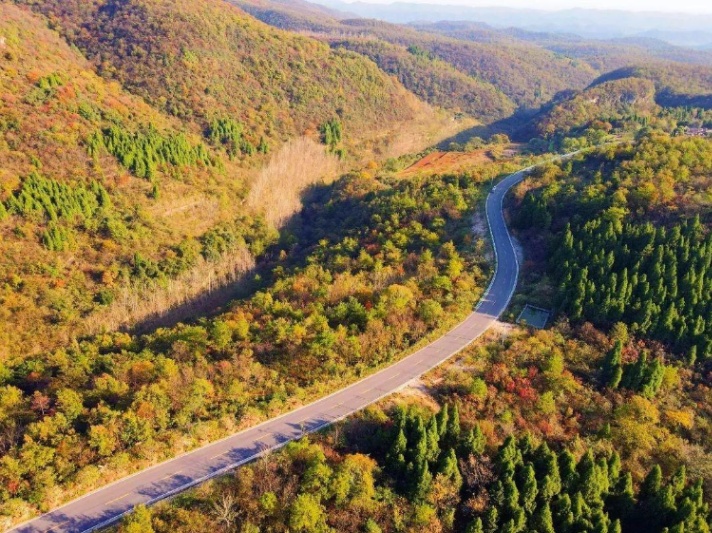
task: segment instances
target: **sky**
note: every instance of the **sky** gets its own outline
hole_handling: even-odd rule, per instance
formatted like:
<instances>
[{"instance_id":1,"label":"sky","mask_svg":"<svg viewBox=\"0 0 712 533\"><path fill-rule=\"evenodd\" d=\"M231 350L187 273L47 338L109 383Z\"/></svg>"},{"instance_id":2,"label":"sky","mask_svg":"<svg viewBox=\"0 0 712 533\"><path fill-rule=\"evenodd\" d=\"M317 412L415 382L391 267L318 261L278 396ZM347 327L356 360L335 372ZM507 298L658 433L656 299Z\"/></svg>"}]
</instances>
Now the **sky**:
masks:
<instances>
[{"instance_id":1,"label":"sky","mask_svg":"<svg viewBox=\"0 0 712 533\"><path fill-rule=\"evenodd\" d=\"M413 2L435 4L460 5L467 5L475 7L511 7L550 10L568 9L576 7L595 9L612 9L630 11L647 11L687 13L712 13L712 0L677 0L673 2L669 0L535 0L439 0L402 0L408 2ZM375 3L390 3L398 0L360 0Z\"/></svg>"}]
</instances>

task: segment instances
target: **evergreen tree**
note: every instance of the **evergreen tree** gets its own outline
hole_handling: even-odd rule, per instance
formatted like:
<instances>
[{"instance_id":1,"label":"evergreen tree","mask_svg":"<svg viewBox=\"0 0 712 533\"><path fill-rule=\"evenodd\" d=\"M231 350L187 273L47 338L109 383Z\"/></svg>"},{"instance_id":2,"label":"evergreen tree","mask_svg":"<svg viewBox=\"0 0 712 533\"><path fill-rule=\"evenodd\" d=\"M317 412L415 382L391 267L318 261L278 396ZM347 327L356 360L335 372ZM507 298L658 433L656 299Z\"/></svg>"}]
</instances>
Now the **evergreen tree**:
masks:
<instances>
[{"instance_id":1,"label":"evergreen tree","mask_svg":"<svg viewBox=\"0 0 712 533\"><path fill-rule=\"evenodd\" d=\"M439 473L441 474L451 481L459 489L462 484L462 476L459 470L456 454L454 450L450 449L449 451L445 452L439 466Z\"/></svg>"},{"instance_id":2,"label":"evergreen tree","mask_svg":"<svg viewBox=\"0 0 712 533\"><path fill-rule=\"evenodd\" d=\"M434 415L430 420L427 429L427 445L428 449L427 454L427 459L430 463L434 463L440 455L440 448L439 444L440 438L438 428L437 420Z\"/></svg>"},{"instance_id":3,"label":"evergreen tree","mask_svg":"<svg viewBox=\"0 0 712 533\"><path fill-rule=\"evenodd\" d=\"M605 358L602 369L602 380L605 385L613 389L617 388L620 383L622 376L622 352L623 346L622 342L618 340L612 350L608 352Z\"/></svg>"},{"instance_id":4,"label":"evergreen tree","mask_svg":"<svg viewBox=\"0 0 712 533\"><path fill-rule=\"evenodd\" d=\"M555 533L553 518L550 507L548 502L545 502L537 508L532 520L533 529L538 533Z\"/></svg>"},{"instance_id":5,"label":"evergreen tree","mask_svg":"<svg viewBox=\"0 0 712 533\"><path fill-rule=\"evenodd\" d=\"M482 519L478 517L468 524L466 531L466 533L484 533L485 531Z\"/></svg>"},{"instance_id":6,"label":"evergreen tree","mask_svg":"<svg viewBox=\"0 0 712 533\"><path fill-rule=\"evenodd\" d=\"M454 404L450 412L450 416L448 418L445 431L444 442L444 446L447 448L455 448L459 442L461 433L459 411L457 404Z\"/></svg>"},{"instance_id":7,"label":"evergreen tree","mask_svg":"<svg viewBox=\"0 0 712 533\"><path fill-rule=\"evenodd\" d=\"M534 469L531 464L526 464L522 470L521 479L521 505L528 514L532 514L536 506L536 500L539 492Z\"/></svg>"},{"instance_id":8,"label":"evergreen tree","mask_svg":"<svg viewBox=\"0 0 712 533\"><path fill-rule=\"evenodd\" d=\"M500 522L498 509L494 506L490 506L485 513L483 523L483 528L485 533L497 533L499 530L499 524Z\"/></svg>"},{"instance_id":9,"label":"evergreen tree","mask_svg":"<svg viewBox=\"0 0 712 533\"><path fill-rule=\"evenodd\" d=\"M466 432L462 441L460 448L461 455L466 456L471 454L480 455L485 451L486 439L478 423L473 428Z\"/></svg>"}]
</instances>

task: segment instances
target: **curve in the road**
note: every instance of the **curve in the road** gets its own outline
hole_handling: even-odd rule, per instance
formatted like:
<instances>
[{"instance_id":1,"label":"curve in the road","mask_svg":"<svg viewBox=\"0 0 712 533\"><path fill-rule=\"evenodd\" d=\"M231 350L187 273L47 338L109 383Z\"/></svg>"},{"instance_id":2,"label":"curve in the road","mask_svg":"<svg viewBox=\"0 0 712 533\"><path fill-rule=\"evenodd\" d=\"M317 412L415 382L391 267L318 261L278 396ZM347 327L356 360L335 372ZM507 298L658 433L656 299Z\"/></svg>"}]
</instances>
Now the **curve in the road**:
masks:
<instances>
[{"instance_id":1,"label":"curve in the road","mask_svg":"<svg viewBox=\"0 0 712 533\"><path fill-rule=\"evenodd\" d=\"M507 191L527 174L530 168L503 178L486 198L486 213L496 258L495 274L477 307L465 320L437 340L390 366L326 397L254 427L149 468L110 484L11 530L18 533L86 533L111 524L140 504L152 504L235 468L310 432L315 431L345 417L394 392L463 349L485 332L507 307L516 287L519 271L518 259L504 217L502 204Z\"/></svg>"}]
</instances>

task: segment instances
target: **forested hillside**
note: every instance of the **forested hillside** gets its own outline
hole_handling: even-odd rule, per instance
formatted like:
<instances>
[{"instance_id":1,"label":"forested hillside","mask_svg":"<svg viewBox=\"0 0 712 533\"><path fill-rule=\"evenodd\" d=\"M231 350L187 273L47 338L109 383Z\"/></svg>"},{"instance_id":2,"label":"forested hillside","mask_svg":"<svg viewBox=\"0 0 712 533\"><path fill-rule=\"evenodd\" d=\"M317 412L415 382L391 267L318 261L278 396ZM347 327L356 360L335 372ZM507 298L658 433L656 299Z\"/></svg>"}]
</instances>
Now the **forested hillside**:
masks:
<instances>
[{"instance_id":1,"label":"forested hillside","mask_svg":"<svg viewBox=\"0 0 712 533\"><path fill-rule=\"evenodd\" d=\"M465 113L487 122L510 115L515 109L513 102L493 84L485 83L458 70L449 63L430 54L414 45L408 48L372 38L364 39L336 40L331 42L332 47L350 50L370 58L384 71L397 77L403 85L428 102L461 113Z\"/></svg>"},{"instance_id":2,"label":"forested hillside","mask_svg":"<svg viewBox=\"0 0 712 533\"><path fill-rule=\"evenodd\" d=\"M608 147L581 161L540 171L523 190L531 189L522 195L517 222L520 228L535 228L549 235L551 282L556 289L558 307L573 321L587 320L606 326L623 320L637 334L662 341L683 355L691 362L712 357L712 280L709 275L712 258L712 246L709 224L711 206L712 144L709 140L652 135L632 144Z\"/></svg>"},{"instance_id":3,"label":"forested hillside","mask_svg":"<svg viewBox=\"0 0 712 533\"><path fill-rule=\"evenodd\" d=\"M427 111L419 101L370 62L355 54L331 49L320 42L270 28L222 0L180 1L107 0L88 4L81 0L18 1L47 16L64 37L86 55L102 75L119 81L125 87L162 111L190 122L198 131L207 128L212 120L228 116L242 123L257 136L280 140L309 130L316 131L321 124L338 115L352 134L350 142L372 136L370 130L384 132Z\"/></svg>"},{"instance_id":4,"label":"forested hillside","mask_svg":"<svg viewBox=\"0 0 712 533\"><path fill-rule=\"evenodd\" d=\"M259 274L264 278L254 295L234 303L230 310L212 319L137 336L118 333L100 335L60 349L0 366L0 451L0 496L3 514L20 519L147 464L254 423L354 379L373 368L395 359L433 330L446 326L467 313L480 294L486 277L482 242L474 242L470 232L471 214L481 194L474 178L458 177L414 179L389 185L367 177L351 176L321 190L273 252L280 260ZM209 242L217 249L230 245L230 234L215 233Z\"/></svg>"},{"instance_id":5,"label":"forested hillside","mask_svg":"<svg viewBox=\"0 0 712 533\"><path fill-rule=\"evenodd\" d=\"M632 339L623 325L609 338L589 324L573 329L564 323L550 330L533 333L522 329L482 343L405 392L350 419L332 431L291 445L267 458L187 494L185 498L138 511L126 519L118 531L209 531L241 524L242 530L370 532L409 531L481 533L594 531L633 532L709 531L712 466L709 447L710 382L682 367L660 349ZM606 363L621 346L624 360L634 360L653 347L656 364L665 370L654 394L607 386L604 379Z\"/></svg>"},{"instance_id":6,"label":"forested hillside","mask_svg":"<svg viewBox=\"0 0 712 533\"><path fill-rule=\"evenodd\" d=\"M657 94L656 99L660 105L671 107L688 106L693 107L712 108L712 66L698 66L670 63L628 67L616 70L603 75L596 83L625 78L639 78L651 80L655 83Z\"/></svg>"},{"instance_id":7,"label":"forested hillside","mask_svg":"<svg viewBox=\"0 0 712 533\"><path fill-rule=\"evenodd\" d=\"M444 120L369 61L352 53L333 51L316 41L272 29L218 0L198 3L117 2L88 4L84 2L26 2L49 17L10 2L0 3L0 158L0 259L1 331L0 360L24 356L99 330L126 327L162 314L242 276L276 231L267 224L284 220L298 207L300 190L321 178L333 179L341 168L337 159L368 160L420 148L457 122ZM280 195L245 196L254 182L264 189L266 181L281 180ZM282 142L302 133L311 138L294 149L281 150ZM322 138L325 124L339 124L339 140ZM217 233L225 242L217 248L212 245Z\"/></svg>"},{"instance_id":8,"label":"forested hillside","mask_svg":"<svg viewBox=\"0 0 712 533\"><path fill-rule=\"evenodd\" d=\"M47 27L41 19L14 5L0 3L0 66L0 234L0 294L1 306L0 361L68 341L71 331L78 333L89 329L88 316L123 307L114 301L125 288L137 284L138 290L148 291L154 280L175 278L202 263L206 274L216 268L223 273L243 269L249 265L246 243L237 235L257 229L253 222L238 222L233 251L241 247L246 254L226 261L215 255L213 264L204 263L201 236L218 222L233 224L239 213L237 208L246 187L245 174L223 151L212 147L208 139L185 128L181 122L163 115L141 100L97 76L83 57ZM242 137L256 144L260 141L246 128ZM181 217L170 216L174 210L181 212ZM255 154L245 159L258 159L262 154Z\"/></svg>"},{"instance_id":9,"label":"forested hillside","mask_svg":"<svg viewBox=\"0 0 712 533\"><path fill-rule=\"evenodd\" d=\"M419 85L434 67L439 70L438 76L445 85L451 77L450 68L441 68L442 62L472 78L471 85L476 81L484 95L493 87L517 106L536 107L546 102L560 91L572 88L582 89L596 77L597 71L585 64L555 54L539 47L515 42L499 43L494 46L439 36L384 22L362 19L338 19L327 14L308 12L301 7L301 3L243 0L236 3L255 16L270 24L321 36L339 47L348 46L364 52L383 67L387 60L374 50L383 49L384 45L367 43L368 47L364 49L363 38L375 39L397 46L399 56L408 51L419 56L420 60L399 64L399 77L410 90L437 104L437 100L428 98ZM474 116L486 118L493 117L500 111L502 104L494 100ZM389 55L396 53L391 45ZM435 91L443 92L447 85Z\"/></svg>"},{"instance_id":10,"label":"forested hillside","mask_svg":"<svg viewBox=\"0 0 712 533\"><path fill-rule=\"evenodd\" d=\"M608 132L616 126L621 127L625 122L649 120L661 110L655 102L656 91L653 82L643 79L626 78L619 80L607 82L587 89L559 103L554 104L533 119L534 130L527 133L533 136L539 135L548 136L559 135L572 137L593 126Z\"/></svg>"}]
</instances>

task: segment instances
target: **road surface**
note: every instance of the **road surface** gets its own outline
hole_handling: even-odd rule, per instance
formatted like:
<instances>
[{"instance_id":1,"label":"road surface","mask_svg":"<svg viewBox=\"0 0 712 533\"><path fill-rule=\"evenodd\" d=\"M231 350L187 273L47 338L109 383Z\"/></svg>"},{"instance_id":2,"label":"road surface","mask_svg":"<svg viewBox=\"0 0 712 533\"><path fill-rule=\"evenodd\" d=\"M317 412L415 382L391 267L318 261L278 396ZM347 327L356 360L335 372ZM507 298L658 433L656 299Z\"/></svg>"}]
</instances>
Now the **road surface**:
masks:
<instances>
[{"instance_id":1,"label":"road surface","mask_svg":"<svg viewBox=\"0 0 712 533\"><path fill-rule=\"evenodd\" d=\"M486 212L497 260L494 276L477 308L461 323L435 341L389 367L315 402L224 439L162 463L110 484L11 530L23 533L85 533L111 524L139 504L152 504L232 469L307 433L312 432L343 418L394 392L465 348L486 331L507 307L516 287L519 271L519 264L505 221L502 208L503 199L509 188L523 179L529 168L502 179L486 198Z\"/></svg>"}]
</instances>

